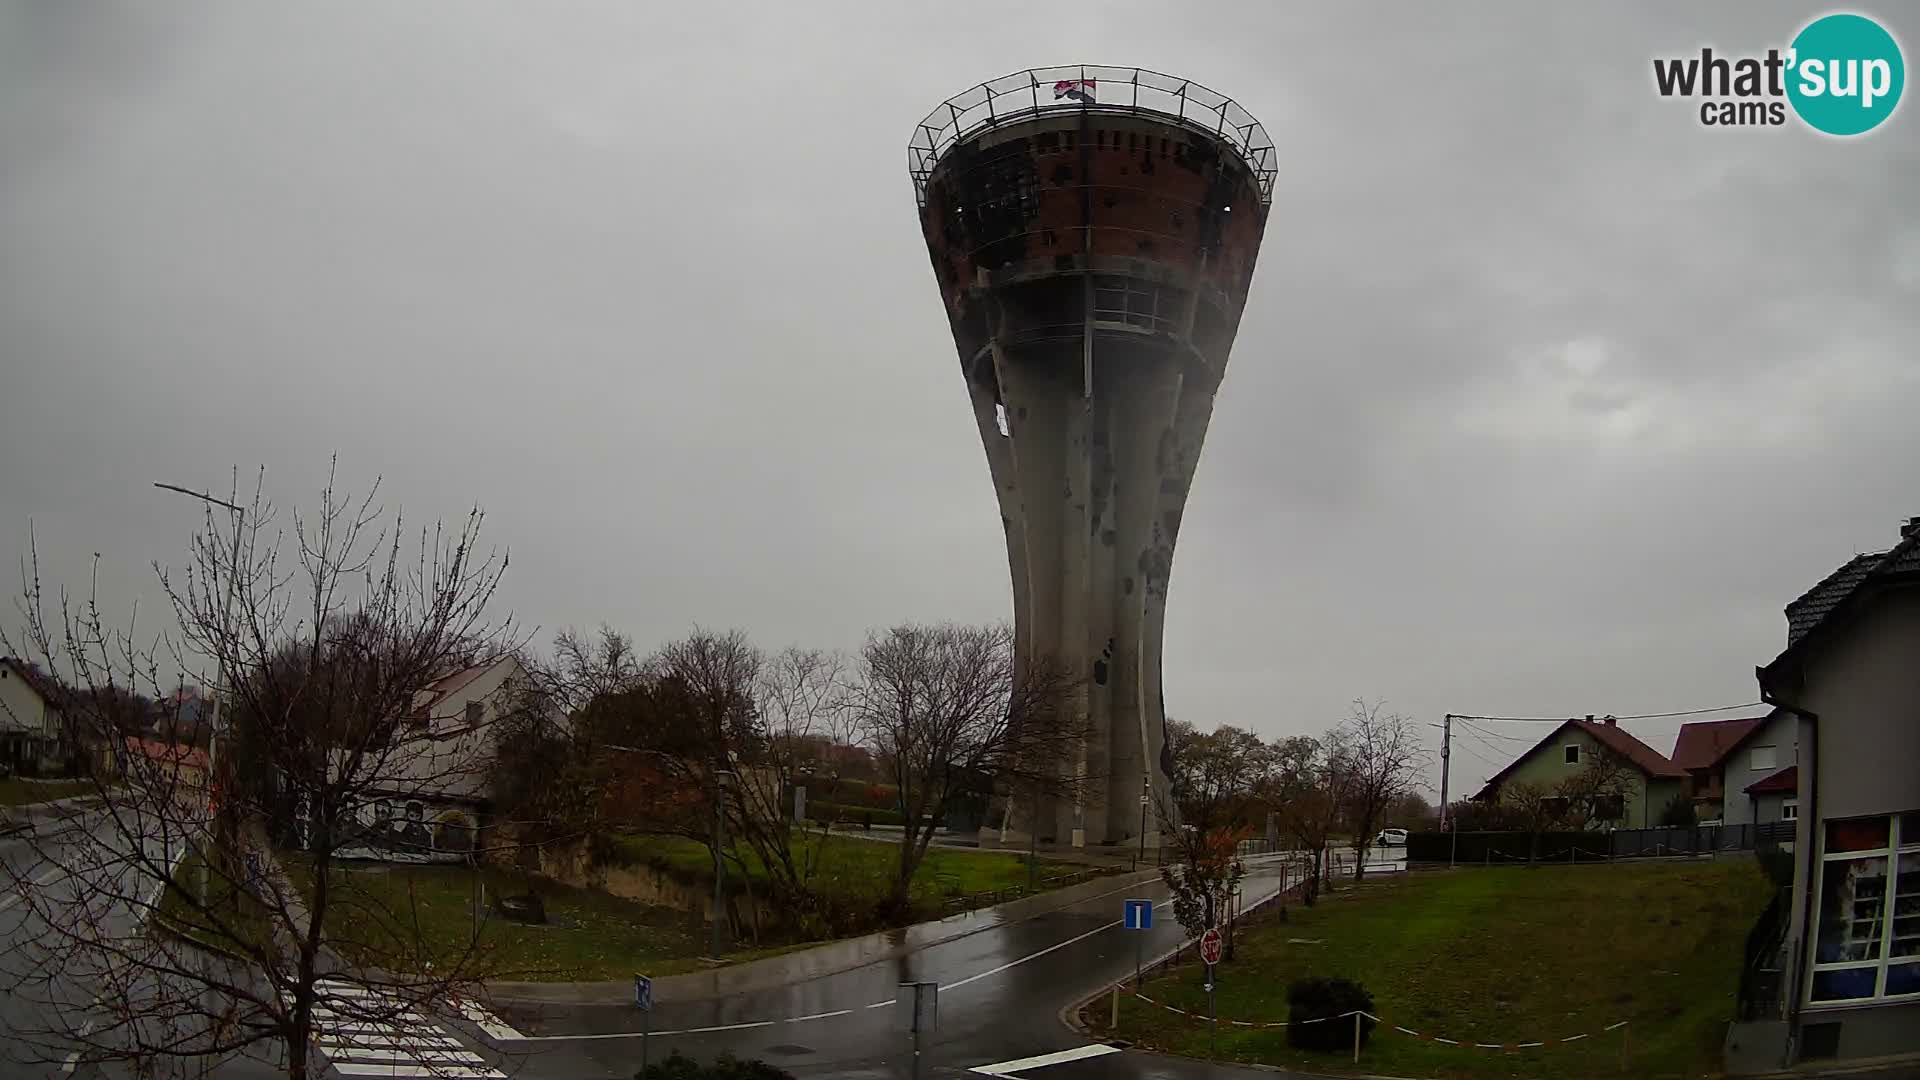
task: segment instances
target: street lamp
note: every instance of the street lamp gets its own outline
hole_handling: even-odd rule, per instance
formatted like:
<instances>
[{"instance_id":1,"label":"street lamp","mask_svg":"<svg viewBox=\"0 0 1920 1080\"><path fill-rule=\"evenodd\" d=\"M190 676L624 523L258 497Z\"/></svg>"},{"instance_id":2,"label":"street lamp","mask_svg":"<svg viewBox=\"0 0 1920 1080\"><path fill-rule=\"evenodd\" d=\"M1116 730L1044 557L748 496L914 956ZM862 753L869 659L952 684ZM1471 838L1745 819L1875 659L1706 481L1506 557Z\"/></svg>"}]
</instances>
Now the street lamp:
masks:
<instances>
[{"instance_id":1,"label":"street lamp","mask_svg":"<svg viewBox=\"0 0 1920 1080\"><path fill-rule=\"evenodd\" d=\"M208 770L213 779L216 791L223 791L218 779L219 759L217 745L221 727L221 708L226 686L225 653L229 643L231 608L237 583L244 525L245 509L239 505L177 485L155 482L154 487L190 496L207 504L226 508L234 513L235 519L232 557L228 571L228 582L221 615L219 646L216 650L216 673L212 712L209 722Z\"/></svg>"},{"instance_id":2,"label":"street lamp","mask_svg":"<svg viewBox=\"0 0 1920 1080\"><path fill-rule=\"evenodd\" d=\"M724 848L726 843L725 822L725 795L731 784L738 781L738 774L729 770L717 770L715 774L714 825L715 885L711 934L710 955L717 960L721 957L724 904L724 879L725 867Z\"/></svg>"},{"instance_id":3,"label":"street lamp","mask_svg":"<svg viewBox=\"0 0 1920 1080\"><path fill-rule=\"evenodd\" d=\"M725 843L724 813L725 809L725 794L728 788L740 779L735 771L715 770L713 778L713 793L714 815L712 829L712 846L714 858L714 893L712 907L712 925L710 943L710 956L717 960L721 957L725 862L723 851ZM601 749L669 757L673 756L662 751L607 743L599 745ZM727 764L736 764L733 752L727 751Z\"/></svg>"}]
</instances>

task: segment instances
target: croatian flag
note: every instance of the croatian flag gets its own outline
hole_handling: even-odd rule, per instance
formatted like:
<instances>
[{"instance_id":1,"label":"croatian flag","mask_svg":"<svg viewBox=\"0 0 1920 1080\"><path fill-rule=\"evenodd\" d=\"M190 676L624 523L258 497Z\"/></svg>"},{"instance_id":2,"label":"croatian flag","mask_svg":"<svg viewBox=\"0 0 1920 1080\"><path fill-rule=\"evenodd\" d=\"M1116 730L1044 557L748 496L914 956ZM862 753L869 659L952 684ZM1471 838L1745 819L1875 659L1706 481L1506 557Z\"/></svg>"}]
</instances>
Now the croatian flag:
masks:
<instances>
[{"instance_id":1,"label":"croatian flag","mask_svg":"<svg viewBox=\"0 0 1920 1080\"><path fill-rule=\"evenodd\" d=\"M1054 99L1068 98L1088 104L1095 103L1096 85L1097 79L1072 79L1056 81L1053 90Z\"/></svg>"}]
</instances>

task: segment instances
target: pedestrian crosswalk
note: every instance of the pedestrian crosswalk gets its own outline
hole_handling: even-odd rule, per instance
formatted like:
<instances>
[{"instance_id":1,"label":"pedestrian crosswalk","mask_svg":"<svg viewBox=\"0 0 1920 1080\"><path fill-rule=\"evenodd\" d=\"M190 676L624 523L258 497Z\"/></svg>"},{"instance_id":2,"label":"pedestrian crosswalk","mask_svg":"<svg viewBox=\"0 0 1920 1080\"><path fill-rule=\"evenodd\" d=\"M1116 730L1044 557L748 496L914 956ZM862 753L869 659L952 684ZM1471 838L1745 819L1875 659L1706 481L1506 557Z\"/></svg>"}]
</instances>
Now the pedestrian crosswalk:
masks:
<instances>
[{"instance_id":1,"label":"pedestrian crosswalk","mask_svg":"<svg viewBox=\"0 0 1920 1080\"><path fill-rule=\"evenodd\" d=\"M350 1077L436 1078L440 1080L504 1080L504 1075L451 1035L445 1027L399 1001L352 984L324 980L316 984L317 1002L314 1009L316 1046L338 1073ZM479 1006L462 1004L462 1012L478 1024L477 1011L491 1024L499 1022Z\"/></svg>"}]
</instances>

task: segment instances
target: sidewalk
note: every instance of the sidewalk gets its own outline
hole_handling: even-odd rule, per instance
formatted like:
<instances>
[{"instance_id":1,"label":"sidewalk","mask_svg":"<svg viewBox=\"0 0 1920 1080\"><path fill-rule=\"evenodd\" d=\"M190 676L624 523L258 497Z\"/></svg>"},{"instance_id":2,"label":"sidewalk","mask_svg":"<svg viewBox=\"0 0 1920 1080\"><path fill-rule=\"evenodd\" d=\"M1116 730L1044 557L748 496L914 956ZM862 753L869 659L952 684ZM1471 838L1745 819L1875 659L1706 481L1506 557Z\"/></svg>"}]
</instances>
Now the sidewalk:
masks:
<instances>
[{"instance_id":1,"label":"sidewalk","mask_svg":"<svg viewBox=\"0 0 1920 1080\"><path fill-rule=\"evenodd\" d=\"M98 794L76 796L45 802L0 807L0 837L31 829L43 822L68 819L103 802Z\"/></svg>"},{"instance_id":2,"label":"sidewalk","mask_svg":"<svg viewBox=\"0 0 1920 1080\"><path fill-rule=\"evenodd\" d=\"M706 971L654 979L655 1000L674 1003L703 1000L769 989L852 970L873 963L901 958L940 943L1026 919L1158 879L1158 869L1101 877L1081 884L951 916L946 918L830 943L800 951ZM581 983L494 982L487 987L496 1001L524 1004L630 1004L634 990L631 980Z\"/></svg>"}]
</instances>

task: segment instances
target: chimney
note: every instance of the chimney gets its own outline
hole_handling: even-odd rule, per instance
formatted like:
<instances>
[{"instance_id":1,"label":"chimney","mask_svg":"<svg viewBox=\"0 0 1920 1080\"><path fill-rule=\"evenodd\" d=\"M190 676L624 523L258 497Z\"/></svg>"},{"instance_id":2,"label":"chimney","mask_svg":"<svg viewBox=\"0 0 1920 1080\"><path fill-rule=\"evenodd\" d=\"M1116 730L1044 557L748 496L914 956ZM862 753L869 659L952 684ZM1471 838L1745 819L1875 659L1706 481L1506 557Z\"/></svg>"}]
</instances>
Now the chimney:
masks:
<instances>
[{"instance_id":1,"label":"chimney","mask_svg":"<svg viewBox=\"0 0 1920 1080\"><path fill-rule=\"evenodd\" d=\"M1911 517L1901 526L1900 535L1903 540L1913 537L1916 533L1920 533L1920 517Z\"/></svg>"}]
</instances>

